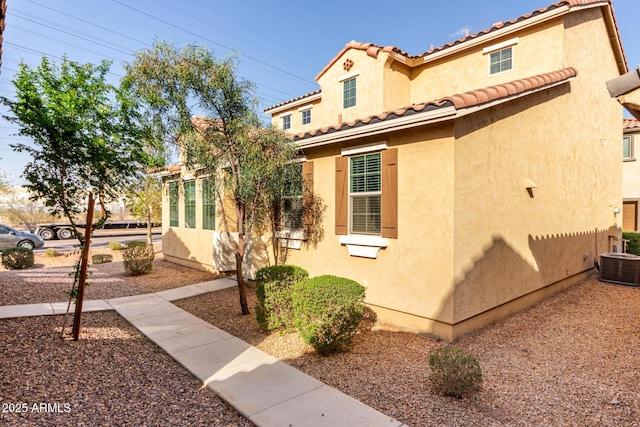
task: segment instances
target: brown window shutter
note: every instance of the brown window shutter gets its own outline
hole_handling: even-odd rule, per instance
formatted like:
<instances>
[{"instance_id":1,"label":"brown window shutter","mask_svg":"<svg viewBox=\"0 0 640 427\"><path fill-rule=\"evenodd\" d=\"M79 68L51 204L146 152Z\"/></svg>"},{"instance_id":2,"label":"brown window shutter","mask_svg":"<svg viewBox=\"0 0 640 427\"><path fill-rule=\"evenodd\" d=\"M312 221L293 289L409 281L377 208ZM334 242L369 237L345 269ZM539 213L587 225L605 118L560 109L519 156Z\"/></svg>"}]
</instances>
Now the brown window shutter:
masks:
<instances>
[{"instance_id":1,"label":"brown window shutter","mask_svg":"<svg viewBox=\"0 0 640 427\"><path fill-rule=\"evenodd\" d=\"M272 202L273 218L273 226L275 231L280 231L282 228L282 210L281 208L282 200L279 199Z\"/></svg>"},{"instance_id":2,"label":"brown window shutter","mask_svg":"<svg viewBox=\"0 0 640 427\"><path fill-rule=\"evenodd\" d=\"M304 185L305 192L313 193L313 178L314 170L312 161L302 162L302 170Z\"/></svg>"},{"instance_id":3,"label":"brown window shutter","mask_svg":"<svg viewBox=\"0 0 640 427\"><path fill-rule=\"evenodd\" d=\"M338 235L346 235L348 232L348 158L340 156L336 158L336 172L335 215L335 233Z\"/></svg>"},{"instance_id":4,"label":"brown window shutter","mask_svg":"<svg viewBox=\"0 0 640 427\"><path fill-rule=\"evenodd\" d=\"M312 233L314 226L314 209L315 199L313 193L313 188L314 170L312 161L309 161L302 163L303 191L302 202L302 225L305 233Z\"/></svg>"},{"instance_id":5,"label":"brown window shutter","mask_svg":"<svg viewBox=\"0 0 640 427\"><path fill-rule=\"evenodd\" d=\"M382 151L382 185L381 208L381 236L388 238L398 238L397 209L398 211L398 177L397 179L398 167L397 161L398 159L397 148Z\"/></svg>"}]
</instances>

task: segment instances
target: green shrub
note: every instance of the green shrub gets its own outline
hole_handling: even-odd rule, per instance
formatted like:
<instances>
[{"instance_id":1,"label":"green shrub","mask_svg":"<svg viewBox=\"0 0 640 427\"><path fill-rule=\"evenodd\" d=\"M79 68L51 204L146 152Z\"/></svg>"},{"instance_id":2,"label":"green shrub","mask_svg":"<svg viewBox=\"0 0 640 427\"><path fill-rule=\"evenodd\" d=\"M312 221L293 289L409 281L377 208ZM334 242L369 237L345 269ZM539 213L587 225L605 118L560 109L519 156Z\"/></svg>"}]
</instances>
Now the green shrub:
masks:
<instances>
[{"instance_id":1,"label":"green shrub","mask_svg":"<svg viewBox=\"0 0 640 427\"><path fill-rule=\"evenodd\" d=\"M53 258L58 256L59 255L57 250L54 248L47 248L45 251L45 256L49 258Z\"/></svg>"},{"instance_id":2,"label":"green shrub","mask_svg":"<svg viewBox=\"0 0 640 427\"><path fill-rule=\"evenodd\" d=\"M92 255L92 263L95 264L99 264L112 262L113 258L113 256L109 254L94 254L96 255Z\"/></svg>"},{"instance_id":3,"label":"green shrub","mask_svg":"<svg viewBox=\"0 0 640 427\"><path fill-rule=\"evenodd\" d=\"M634 254L636 255L640 255L640 233L628 231L624 231L622 234L622 238L628 241L626 249L626 253Z\"/></svg>"},{"instance_id":4,"label":"green shrub","mask_svg":"<svg viewBox=\"0 0 640 427\"><path fill-rule=\"evenodd\" d=\"M122 250L123 256L123 262L126 273L133 276L147 274L152 270L154 255L154 251L153 246L146 245L135 245L131 246L127 245L127 247Z\"/></svg>"},{"instance_id":5,"label":"green shrub","mask_svg":"<svg viewBox=\"0 0 640 427\"><path fill-rule=\"evenodd\" d=\"M109 249L117 251L121 250L125 247L120 242L112 241L113 242L109 242L108 245Z\"/></svg>"},{"instance_id":6,"label":"green shrub","mask_svg":"<svg viewBox=\"0 0 640 427\"><path fill-rule=\"evenodd\" d=\"M7 269L14 270L32 268L34 265L34 254L32 250L28 248L17 247L15 248L10 248L3 251L1 256L2 260L2 265Z\"/></svg>"},{"instance_id":7,"label":"green shrub","mask_svg":"<svg viewBox=\"0 0 640 427\"><path fill-rule=\"evenodd\" d=\"M365 291L364 287L352 280L335 276L325 275L303 280L294 286L292 297L292 306L295 324L305 342L313 346L317 353L324 355L346 350L356 332L359 323L363 316Z\"/></svg>"},{"instance_id":8,"label":"green shrub","mask_svg":"<svg viewBox=\"0 0 640 427\"><path fill-rule=\"evenodd\" d=\"M257 302L255 307L257 320L261 328L265 330L288 329L294 328L293 315L291 305L293 286L300 281L308 277L308 272L301 267L290 265L280 265L276 266L264 267L256 272L256 290Z\"/></svg>"},{"instance_id":9,"label":"green shrub","mask_svg":"<svg viewBox=\"0 0 640 427\"><path fill-rule=\"evenodd\" d=\"M429 378L432 389L437 394L459 398L472 397L481 391L482 385L482 372L478 359L469 353L459 348L451 346L445 346L440 348L434 349L430 352L428 362L431 369L431 374Z\"/></svg>"},{"instance_id":10,"label":"green shrub","mask_svg":"<svg viewBox=\"0 0 640 427\"><path fill-rule=\"evenodd\" d=\"M147 246L147 242L145 241L135 240L137 241L130 241L125 243L125 247L127 248L138 247L145 247Z\"/></svg>"}]
</instances>

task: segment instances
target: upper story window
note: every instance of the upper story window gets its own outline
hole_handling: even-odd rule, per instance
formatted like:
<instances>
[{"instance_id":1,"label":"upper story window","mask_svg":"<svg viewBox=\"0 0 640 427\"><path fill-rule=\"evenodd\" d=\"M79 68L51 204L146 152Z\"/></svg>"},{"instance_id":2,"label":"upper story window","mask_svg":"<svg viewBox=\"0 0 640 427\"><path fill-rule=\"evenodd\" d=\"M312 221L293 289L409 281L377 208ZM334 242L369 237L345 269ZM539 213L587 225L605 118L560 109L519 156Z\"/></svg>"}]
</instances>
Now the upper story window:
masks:
<instances>
[{"instance_id":1,"label":"upper story window","mask_svg":"<svg viewBox=\"0 0 640 427\"><path fill-rule=\"evenodd\" d=\"M291 115L287 115L282 117L282 128L283 130L287 130L291 128Z\"/></svg>"},{"instance_id":2,"label":"upper story window","mask_svg":"<svg viewBox=\"0 0 640 427\"><path fill-rule=\"evenodd\" d=\"M343 81L343 108L348 108L356 106L356 77L352 77Z\"/></svg>"},{"instance_id":3,"label":"upper story window","mask_svg":"<svg viewBox=\"0 0 640 427\"><path fill-rule=\"evenodd\" d=\"M381 207L382 181L381 152L354 156L349 158L349 182L350 216L350 232L356 234L380 234L381 230Z\"/></svg>"},{"instance_id":4,"label":"upper story window","mask_svg":"<svg viewBox=\"0 0 640 427\"><path fill-rule=\"evenodd\" d=\"M302 124L305 125L310 124L311 122L311 109L308 109L301 112L302 118Z\"/></svg>"},{"instance_id":5,"label":"upper story window","mask_svg":"<svg viewBox=\"0 0 640 427\"><path fill-rule=\"evenodd\" d=\"M184 182L185 223L185 228L195 228L196 218L196 199L195 180Z\"/></svg>"},{"instance_id":6,"label":"upper story window","mask_svg":"<svg viewBox=\"0 0 640 427\"><path fill-rule=\"evenodd\" d=\"M179 219L178 200L179 194L178 189L178 185L177 181L173 181L169 183L169 222L171 227L179 227Z\"/></svg>"},{"instance_id":7,"label":"upper story window","mask_svg":"<svg viewBox=\"0 0 640 427\"><path fill-rule=\"evenodd\" d=\"M508 48L500 50L496 52L491 53L489 57L489 71L490 75L496 74L507 71L511 70L513 67L513 56L512 47L508 47Z\"/></svg>"},{"instance_id":8,"label":"upper story window","mask_svg":"<svg viewBox=\"0 0 640 427\"><path fill-rule=\"evenodd\" d=\"M489 75L499 74L513 69L513 47L519 43L519 38L516 37L485 48L482 51L483 55L488 54L489 68Z\"/></svg>"},{"instance_id":9,"label":"upper story window","mask_svg":"<svg viewBox=\"0 0 640 427\"><path fill-rule=\"evenodd\" d=\"M624 136L623 139L623 160L632 160L634 157L634 151L633 140L631 136Z\"/></svg>"}]
</instances>

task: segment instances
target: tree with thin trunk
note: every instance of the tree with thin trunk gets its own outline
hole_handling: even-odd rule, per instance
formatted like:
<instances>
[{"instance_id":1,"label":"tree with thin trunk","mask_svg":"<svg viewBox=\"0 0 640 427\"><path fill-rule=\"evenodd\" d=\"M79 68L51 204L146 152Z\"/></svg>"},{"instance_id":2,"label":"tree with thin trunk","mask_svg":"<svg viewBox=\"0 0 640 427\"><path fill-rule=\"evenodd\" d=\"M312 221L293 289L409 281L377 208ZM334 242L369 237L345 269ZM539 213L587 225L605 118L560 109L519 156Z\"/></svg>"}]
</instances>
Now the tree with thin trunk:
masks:
<instances>
[{"instance_id":1,"label":"tree with thin trunk","mask_svg":"<svg viewBox=\"0 0 640 427\"><path fill-rule=\"evenodd\" d=\"M297 152L294 144L279 130L262 125L256 112L257 107L251 83L238 77L233 57L218 61L211 51L204 47L188 46L180 50L166 43L160 42L148 50L137 52L135 60L127 66L127 81L132 91L147 102L149 116L165 126L165 132L175 136L180 149L182 160L187 168L214 175L216 198L221 214L222 229L233 246L241 310L244 315L249 314L243 270L243 263L257 226L266 220L273 198L273 181L280 179L285 166L295 159ZM230 215L225 200L232 200L234 215ZM237 231L238 239L234 238L231 231ZM235 218L234 228L228 218Z\"/></svg>"},{"instance_id":2,"label":"tree with thin trunk","mask_svg":"<svg viewBox=\"0 0 640 427\"><path fill-rule=\"evenodd\" d=\"M34 69L22 62L13 81L16 91L15 99L0 97L0 102L8 108L11 114L4 118L19 126L19 135L31 138L32 143L10 145L15 151L28 153L32 159L25 167L23 177L27 180L32 199L42 201L53 214L62 214L69 222L82 248L85 238L77 229L76 218L92 194L102 201L115 196L138 172L147 159L143 146L135 99L129 97L127 92L107 83L106 78L111 63L104 61L98 65L77 63L64 57L59 67L44 56L40 65ZM76 274L76 283L83 283L83 279Z\"/></svg>"},{"instance_id":3,"label":"tree with thin trunk","mask_svg":"<svg viewBox=\"0 0 640 427\"><path fill-rule=\"evenodd\" d=\"M153 245L152 234L153 224L161 222L162 214L162 184L159 178L150 173L146 173L129 186L126 192L126 204L133 216L137 219L146 222L147 238L148 245Z\"/></svg>"}]
</instances>

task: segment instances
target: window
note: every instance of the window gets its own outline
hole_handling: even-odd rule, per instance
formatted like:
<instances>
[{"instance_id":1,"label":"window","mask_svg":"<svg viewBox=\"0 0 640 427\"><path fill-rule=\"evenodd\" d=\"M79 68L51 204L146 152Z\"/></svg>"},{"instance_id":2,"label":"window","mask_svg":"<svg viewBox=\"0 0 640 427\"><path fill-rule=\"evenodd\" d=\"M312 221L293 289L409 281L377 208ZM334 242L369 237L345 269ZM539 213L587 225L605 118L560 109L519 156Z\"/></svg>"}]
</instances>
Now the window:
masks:
<instances>
[{"instance_id":1,"label":"window","mask_svg":"<svg viewBox=\"0 0 640 427\"><path fill-rule=\"evenodd\" d=\"M382 181L381 172L381 153L374 153L351 157L349 167L349 193L351 210L350 227L351 232L355 234L379 234L381 229L381 185Z\"/></svg>"},{"instance_id":2,"label":"window","mask_svg":"<svg viewBox=\"0 0 640 427\"><path fill-rule=\"evenodd\" d=\"M634 154L632 138L631 136L626 136L624 137L623 138L623 159L625 160L629 160L633 159Z\"/></svg>"},{"instance_id":3,"label":"window","mask_svg":"<svg viewBox=\"0 0 640 427\"><path fill-rule=\"evenodd\" d=\"M343 108L348 108L356 106L356 78L354 77L348 79L343 82Z\"/></svg>"},{"instance_id":4,"label":"window","mask_svg":"<svg viewBox=\"0 0 640 427\"><path fill-rule=\"evenodd\" d=\"M492 75L511 70L513 67L512 51L512 47L509 47L505 49L490 53L489 60L489 74Z\"/></svg>"},{"instance_id":5,"label":"window","mask_svg":"<svg viewBox=\"0 0 640 427\"><path fill-rule=\"evenodd\" d=\"M195 185L195 181L188 181L184 183L184 192L185 214L185 228L195 228L196 214L196 204Z\"/></svg>"},{"instance_id":6,"label":"window","mask_svg":"<svg viewBox=\"0 0 640 427\"><path fill-rule=\"evenodd\" d=\"M212 178L206 178L202 180L202 207L203 229L211 230L215 230L216 226L215 219L215 213L216 209L215 204L215 193L214 182Z\"/></svg>"},{"instance_id":7,"label":"window","mask_svg":"<svg viewBox=\"0 0 640 427\"><path fill-rule=\"evenodd\" d=\"M302 111L302 124L305 125L310 124L311 122L311 109L306 110Z\"/></svg>"},{"instance_id":8,"label":"window","mask_svg":"<svg viewBox=\"0 0 640 427\"><path fill-rule=\"evenodd\" d=\"M179 227L179 221L178 198L179 194L178 189L178 183L175 181L169 183L169 214L170 216L169 221L171 227Z\"/></svg>"},{"instance_id":9,"label":"window","mask_svg":"<svg viewBox=\"0 0 640 427\"><path fill-rule=\"evenodd\" d=\"M302 163L290 164L285 170L285 191L281 203L281 228L284 230L298 230L302 229L303 202L302 197L303 184L302 177Z\"/></svg>"},{"instance_id":10,"label":"window","mask_svg":"<svg viewBox=\"0 0 640 427\"><path fill-rule=\"evenodd\" d=\"M287 130L291 128L291 116L289 115L282 117L282 128L283 130Z\"/></svg>"}]
</instances>

